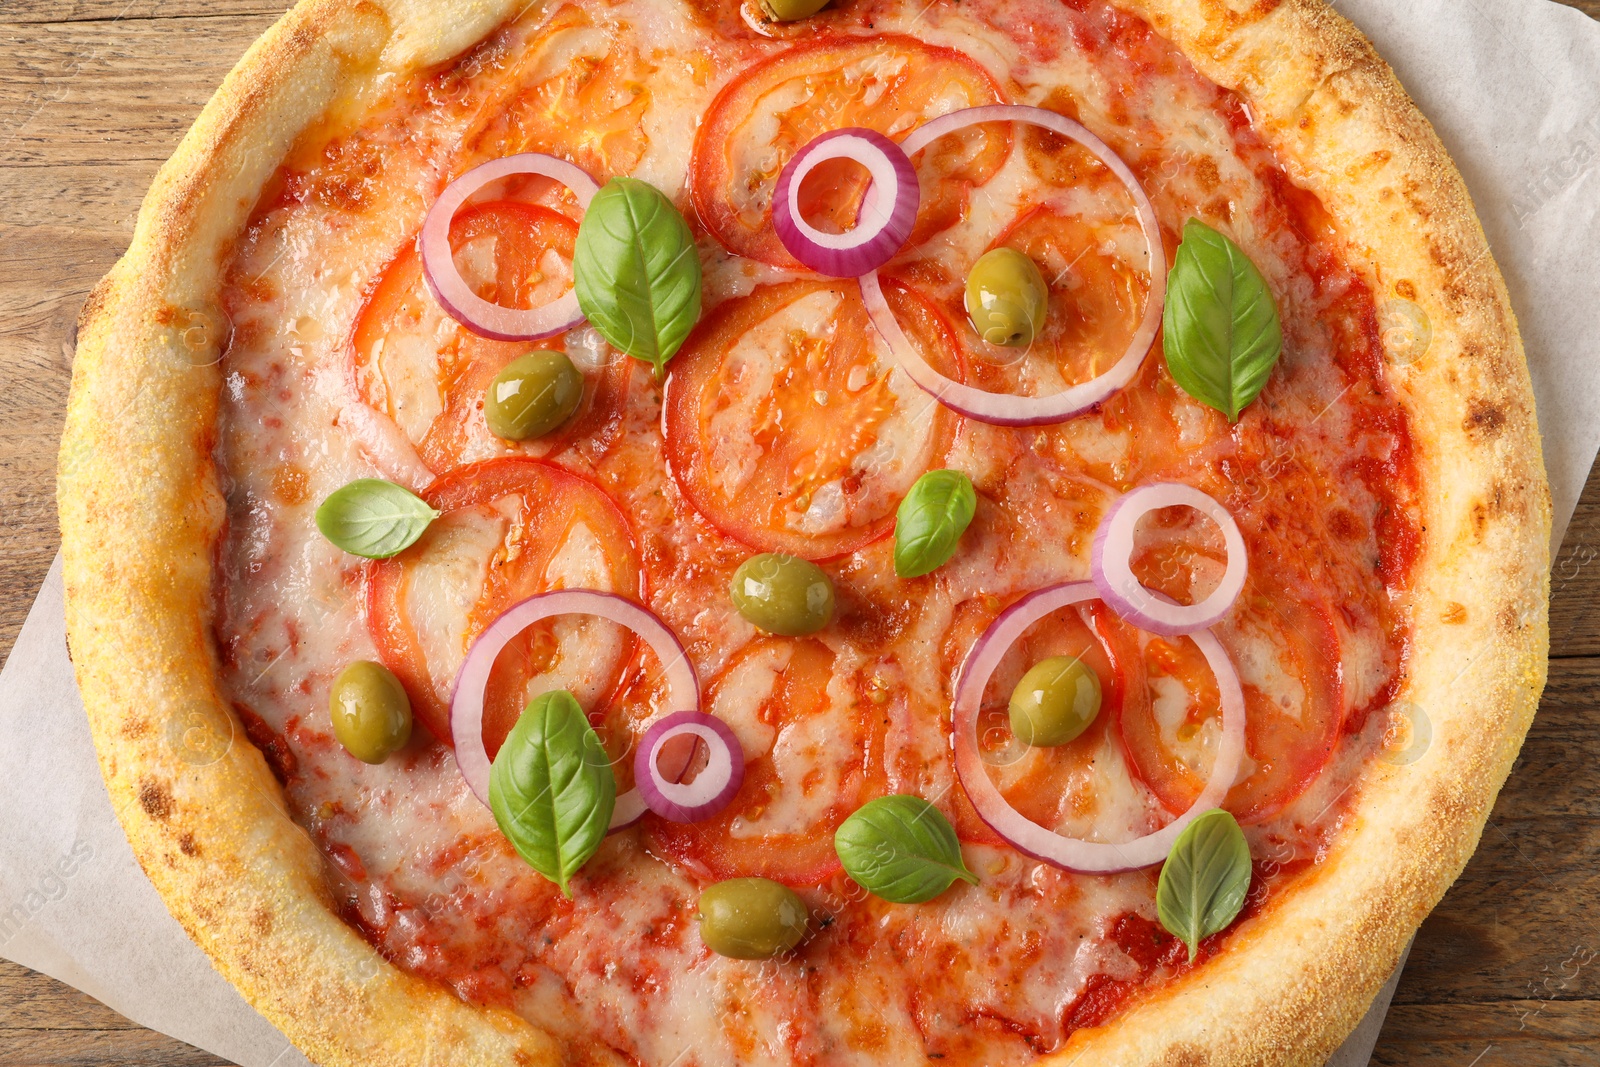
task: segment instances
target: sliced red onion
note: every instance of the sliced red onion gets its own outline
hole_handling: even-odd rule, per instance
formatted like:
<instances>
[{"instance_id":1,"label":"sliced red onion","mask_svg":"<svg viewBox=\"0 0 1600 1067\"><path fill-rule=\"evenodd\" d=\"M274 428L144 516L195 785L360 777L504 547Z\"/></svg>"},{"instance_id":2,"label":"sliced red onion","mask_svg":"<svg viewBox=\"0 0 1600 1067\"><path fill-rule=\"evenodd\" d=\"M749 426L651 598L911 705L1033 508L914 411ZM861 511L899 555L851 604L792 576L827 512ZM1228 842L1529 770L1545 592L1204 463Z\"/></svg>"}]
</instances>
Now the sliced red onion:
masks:
<instances>
[{"instance_id":1,"label":"sliced red onion","mask_svg":"<svg viewBox=\"0 0 1600 1067\"><path fill-rule=\"evenodd\" d=\"M665 670L667 706L698 706L700 694L697 676L682 646L671 630L652 612L631 601L611 593L580 589L541 593L509 607L475 639L456 677L451 698L451 730L458 767L475 796L488 806L491 763L482 736L485 692L493 664L510 640L535 623L562 614L594 615L634 631L649 644ZM613 831L637 821L646 808L636 789L618 797L610 825Z\"/></svg>"},{"instance_id":2,"label":"sliced red onion","mask_svg":"<svg viewBox=\"0 0 1600 1067\"><path fill-rule=\"evenodd\" d=\"M916 172L905 151L880 133L862 128L843 128L821 135L800 149L784 167L776 183L772 204L774 230L788 251L805 266L832 277L860 277L889 261L910 236L921 197ZM859 211L856 226L841 234L828 234L814 228L800 215L799 196L802 181L818 163L841 158L851 159L867 169L872 181Z\"/></svg>"},{"instance_id":3,"label":"sliced red onion","mask_svg":"<svg viewBox=\"0 0 1600 1067\"><path fill-rule=\"evenodd\" d=\"M427 213L419 240L424 276L429 288L444 310L469 330L489 339L515 341L544 339L564 332L585 321L574 290L536 309L513 309L486 301L474 293L457 268L449 239L451 223L468 199L490 183L510 176L533 175L551 178L571 190L581 207L587 208L598 187L590 176L572 163L541 153L524 153L498 159L473 168L448 185Z\"/></svg>"},{"instance_id":4,"label":"sliced red onion","mask_svg":"<svg viewBox=\"0 0 1600 1067\"><path fill-rule=\"evenodd\" d=\"M1241 592L1247 575L1247 550L1237 523L1224 506L1200 490L1180 483L1155 483L1134 489L1117 500L1102 519L1093 540L1091 552L1091 576L1102 598L1123 618L1142 629L1165 636L1189 634L1216 624L1227 614ZM1153 510L1182 505L1201 511L1222 529L1227 556L1227 565L1219 585L1209 596L1192 605L1182 605L1143 585L1130 569L1137 521Z\"/></svg>"},{"instance_id":5,"label":"sliced red onion","mask_svg":"<svg viewBox=\"0 0 1600 1067\"><path fill-rule=\"evenodd\" d=\"M730 802L743 782L745 761L741 745L728 725L717 717L688 710L674 713L657 721L647 729L635 754L634 773L638 791L651 811L671 821L683 823L696 822L713 816ZM673 739L684 735L695 736L706 745L709 755L708 763L689 783L683 784L663 774L657 764L664 746Z\"/></svg>"},{"instance_id":6,"label":"sliced red onion","mask_svg":"<svg viewBox=\"0 0 1600 1067\"><path fill-rule=\"evenodd\" d=\"M1024 817L1010 806L988 775L980 752L977 725L984 689L1009 647L1037 620L1061 608L1101 598L1092 582L1074 582L1048 587L1029 594L1005 610L978 639L964 661L958 678L953 711L953 746L958 777L982 820L1021 852L1069 871L1106 874L1146 867L1163 862L1181 831L1202 813L1220 805L1236 780L1244 750L1245 704L1237 672L1219 641L1209 630L1190 635L1215 674L1221 699L1222 727L1220 742L1207 784L1191 808L1158 831L1126 842L1095 842L1065 837Z\"/></svg>"},{"instance_id":7,"label":"sliced red onion","mask_svg":"<svg viewBox=\"0 0 1600 1067\"><path fill-rule=\"evenodd\" d=\"M1160 328L1166 289L1167 262L1158 219L1151 200L1129 167L1105 143L1080 124L1057 113L1040 108L1020 105L992 105L956 111L928 122L911 133L901 146L909 158L939 137L981 122L1018 121L1043 127L1085 146L1121 180L1132 196L1148 250L1150 287L1143 318L1125 353L1105 373L1054 394L1033 397L992 393L949 379L928 364L903 333L883 297L876 272L864 274L859 281L870 318L909 377L942 404L968 417L993 424L1022 426L1058 423L1092 408L1129 384L1135 378Z\"/></svg>"}]
</instances>

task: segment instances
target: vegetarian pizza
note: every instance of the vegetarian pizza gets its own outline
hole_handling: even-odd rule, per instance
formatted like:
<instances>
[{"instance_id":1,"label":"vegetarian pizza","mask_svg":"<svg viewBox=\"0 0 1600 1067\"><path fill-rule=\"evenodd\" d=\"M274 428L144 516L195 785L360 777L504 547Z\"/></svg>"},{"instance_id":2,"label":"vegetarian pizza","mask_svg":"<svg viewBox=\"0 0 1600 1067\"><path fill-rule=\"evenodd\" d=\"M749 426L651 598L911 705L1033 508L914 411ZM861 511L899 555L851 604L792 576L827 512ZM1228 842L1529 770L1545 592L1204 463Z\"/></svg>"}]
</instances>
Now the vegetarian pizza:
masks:
<instances>
[{"instance_id":1,"label":"vegetarian pizza","mask_svg":"<svg viewBox=\"0 0 1600 1067\"><path fill-rule=\"evenodd\" d=\"M1359 1019L1411 934L1470 856L1544 684L1549 515L1528 375L1506 293L1457 171L1366 40L1318 0L834 0L303 0L246 55L155 182L128 253L90 299L82 324L59 481L71 646L108 786L135 852L175 915L254 1005L321 1064L815 1065L924 1063L1319 1064Z\"/></svg>"}]
</instances>

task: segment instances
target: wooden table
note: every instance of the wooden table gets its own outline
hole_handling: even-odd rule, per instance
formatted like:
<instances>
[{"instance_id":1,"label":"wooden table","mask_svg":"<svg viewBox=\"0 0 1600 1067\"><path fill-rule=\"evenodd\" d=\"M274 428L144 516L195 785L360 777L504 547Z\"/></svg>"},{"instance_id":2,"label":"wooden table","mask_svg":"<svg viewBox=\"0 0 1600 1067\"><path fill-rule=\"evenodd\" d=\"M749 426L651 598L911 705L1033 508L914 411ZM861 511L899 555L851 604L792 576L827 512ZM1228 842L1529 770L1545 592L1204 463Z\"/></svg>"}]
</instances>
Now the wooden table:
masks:
<instances>
[{"instance_id":1,"label":"wooden table","mask_svg":"<svg viewBox=\"0 0 1600 1067\"><path fill-rule=\"evenodd\" d=\"M69 378L76 315L88 290L126 247L143 191L229 67L285 7L261 0L0 0L0 473L0 657L9 650L58 546L54 500L55 453ZM1376 1052L1377 1064L1546 1067L1600 1063L1600 792L1591 785L1600 755L1600 539L1600 476L1592 476L1554 571L1550 682L1538 718L1468 870L1421 929ZM24 968L0 961L0 1065L212 1065L224 1061L133 1024L84 994ZM1600 0L1568 0L1599 18Z\"/></svg>"}]
</instances>

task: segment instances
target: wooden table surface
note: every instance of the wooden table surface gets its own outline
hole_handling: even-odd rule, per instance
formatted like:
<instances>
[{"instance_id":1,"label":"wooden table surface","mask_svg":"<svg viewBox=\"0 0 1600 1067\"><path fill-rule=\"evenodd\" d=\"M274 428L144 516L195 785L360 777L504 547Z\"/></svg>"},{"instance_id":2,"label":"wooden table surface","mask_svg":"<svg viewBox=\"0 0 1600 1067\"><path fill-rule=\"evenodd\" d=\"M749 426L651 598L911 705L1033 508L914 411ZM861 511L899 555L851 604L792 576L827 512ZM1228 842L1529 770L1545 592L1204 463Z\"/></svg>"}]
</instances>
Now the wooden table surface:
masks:
<instances>
[{"instance_id":1,"label":"wooden table surface","mask_svg":"<svg viewBox=\"0 0 1600 1067\"><path fill-rule=\"evenodd\" d=\"M232 63L285 7L261 0L0 0L0 656L7 654L58 545L54 501L55 453L69 377L76 314L88 290L125 248L142 195L156 171ZM1551 679L1536 722L1470 866L1419 933L1373 1061L1378 1064L1545 1067L1600 1064L1600 797L1593 784L1600 748L1600 565L1600 478L1593 475L1553 572ZM0 961L0 1065L211 1065L225 1061L133 1024L87 996L25 968ZM1578 0L1572 4L1600 18L1600 0Z\"/></svg>"}]
</instances>

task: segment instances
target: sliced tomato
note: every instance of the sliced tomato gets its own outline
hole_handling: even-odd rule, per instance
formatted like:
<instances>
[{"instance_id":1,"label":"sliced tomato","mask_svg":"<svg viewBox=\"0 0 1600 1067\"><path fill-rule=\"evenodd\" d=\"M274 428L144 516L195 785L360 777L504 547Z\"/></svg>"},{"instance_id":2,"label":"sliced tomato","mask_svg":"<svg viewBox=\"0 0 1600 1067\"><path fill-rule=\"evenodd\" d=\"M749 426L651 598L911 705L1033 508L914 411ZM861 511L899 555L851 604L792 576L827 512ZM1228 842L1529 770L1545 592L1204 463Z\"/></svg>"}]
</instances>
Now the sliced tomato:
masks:
<instances>
[{"instance_id":1,"label":"sliced tomato","mask_svg":"<svg viewBox=\"0 0 1600 1067\"><path fill-rule=\"evenodd\" d=\"M794 153L819 135L843 127L868 127L899 140L928 120L955 109L1001 102L1000 88L981 66L961 53L897 35L869 37L823 37L780 52L745 71L720 91L696 137L691 172L692 196L699 218L730 251L776 265L796 266L772 229L771 198L779 173ZM941 138L916 160L923 195L917 223L908 242L914 245L958 222L966 212L971 189L990 180L1010 152L1010 132L1001 126L984 126ZM825 208L826 220L807 214L815 226L829 222L839 230L852 224L866 185L865 171L847 162L822 165L804 189L812 214Z\"/></svg>"},{"instance_id":2,"label":"sliced tomato","mask_svg":"<svg viewBox=\"0 0 1600 1067\"><path fill-rule=\"evenodd\" d=\"M866 711L856 675L836 673L834 653L818 640L763 638L741 649L706 687L705 708L728 723L738 737L746 755L745 776L737 797L715 817L692 825L651 819L647 837L652 848L702 877L714 879L760 875L793 885L816 885L839 869L833 832L858 806L882 792L882 718Z\"/></svg>"},{"instance_id":3,"label":"sliced tomato","mask_svg":"<svg viewBox=\"0 0 1600 1067\"><path fill-rule=\"evenodd\" d=\"M1115 777L1121 772L1112 743L1124 693L1123 675L1107 651L1099 630L1103 607L1064 608L1035 623L1008 649L985 689L978 722L978 748L998 789L1013 808L1038 824L1084 834L1107 825L1100 812L1115 795ZM1094 670L1101 683L1102 707L1094 722L1076 739L1062 746L1033 748L1016 741L1009 724L1009 699L1024 674L1040 661L1057 656L1074 656ZM956 673L970 648L1004 608L1000 598L982 597L959 604L944 643L944 658L953 690ZM1005 844L981 821L962 790L957 790L955 827L964 841Z\"/></svg>"},{"instance_id":4,"label":"sliced tomato","mask_svg":"<svg viewBox=\"0 0 1600 1067\"><path fill-rule=\"evenodd\" d=\"M450 746L449 701L454 678L471 642L509 606L537 593L560 588L588 588L634 596L640 593L640 560L621 509L600 489L577 475L534 459L506 458L461 467L436 480L422 496L442 514L415 545L395 557L370 563L367 573L367 622L380 656L406 687L415 715L439 739ZM484 725L486 747L492 756L532 695L556 688L569 689L587 709L605 705L635 654L635 639L630 632L596 618L556 618L527 629L501 653L488 685Z\"/></svg>"},{"instance_id":5,"label":"sliced tomato","mask_svg":"<svg viewBox=\"0 0 1600 1067\"><path fill-rule=\"evenodd\" d=\"M1216 630L1241 678L1247 714L1245 775L1229 793L1224 805L1242 822L1259 822L1280 810L1310 785L1331 760L1343 728L1343 699L1338 642L1326 605L1307 583L1287 581L1258 567L1229 617ZM1219 696L1214 676L1192 640L1155 637L1116 621L1120 636L1111 645L1129 682L1120 720L1121 739L1135 771L1167 809L1178 814L1191 806L1202 791L1220 732Z\"/></svg>"},{"instance_id":6,"label":"sliced tomato","mask_svg":"<svg viewBox=\"0 0 1600 1067\"><path fill-rule=\"evenodd\" d=\"M703 321L671 364L663 417L669 463L686 496L713 525L749 546L817 559L837 558L889 533L897 505L916 478L938 462L948 449L955 419L905 377L870 324L854 282L801 282L765 287L721 304ZM949 324L927 302L891 282L885 292L907 333L935 365L959 376Z\"/></svg>"},{"instance_id":7,"label":"sliced tomato","mask_svg":"<svg viewBox=\"0 0 1600 1067\"><path fill-rule=\"evenodd\" d=\"M524 152L546 152L571 160L603 184L610 176L632 174L650 144L642 122L650 107L653 64L646 63L626 36L597 25L581 10L570 5L556 14L544 28L520 47L512 67L495 78L496 90L479 108L464 138L456 174L482 162Z\"/></svg>"},{"instance_id":8,"label":"sliced tomato","mask_svg":"<svg viewBox=\"0 0 1600 1067\"><path fill-rule=\"evenodd\" d=\"M439 474L466 462L512 453L551 455L574 443L592 460L603 454L619 430L633 361L617 352L595 361L575 360L585 377L584 399L577 413L555 433L532 442L508 442L490 433L482 414L484 393L493 377L513 360L537 347L561 348L561 337L536 344L487 340L469 331L444 312L425 284L415 243L408 243L381 274L357 320L351 343L357 386L366 402L395 421L430 469ZM572 287L570 266L578 223L549 207L516 200L496 200L463 210L452 223L451 239L458 267L483 299L513 307L535 308L556 298Z\"/></svg>"},{"instance_id":9,"label":"sliced tomato","mask_svg":"<svg viewBox=\"0 0 1600 1067\"><path fill-rule=\"evenodd\" d=\"M1111 235L1080 218L1043 205L1029 210L998 236L991 247L1009 247L1025 253L1038 265L1051 291L1044 326L1019 361L1011 350L985 344L967 322L962 334L976 357L969 362L977 379L987 388L1026 395L1047 395L1101 375L1125 355L1145 313L1149 276L1132 268L1107 238ZM1135 241L1142 241L1135 227L1131 227Z\"/></svg>"}]
</instances>

